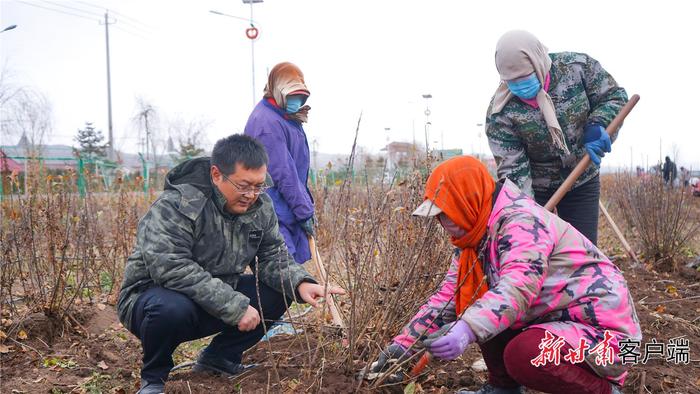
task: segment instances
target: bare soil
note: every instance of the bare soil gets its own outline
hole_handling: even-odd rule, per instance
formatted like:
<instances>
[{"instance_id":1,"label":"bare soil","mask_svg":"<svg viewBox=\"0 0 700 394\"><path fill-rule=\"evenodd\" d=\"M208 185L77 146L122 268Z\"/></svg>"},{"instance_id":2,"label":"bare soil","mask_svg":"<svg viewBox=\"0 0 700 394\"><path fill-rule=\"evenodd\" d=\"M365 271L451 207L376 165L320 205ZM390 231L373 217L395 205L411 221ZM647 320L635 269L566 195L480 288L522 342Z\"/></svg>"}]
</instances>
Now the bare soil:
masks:
<instances>
[{"instance_id":1,"label":"bare soil","mask_svg":"<svg viewBox=\"0 0 700 394\"><path fill-rule=\"evenodd\" d=\"M113 306L104 304L82 305L72 329L59 331L39 314L31 315L23 325L27 338L22 340L17 331L0 344L0 393L133 393L139 388L140 344L118 321ZM690 363L678 364L668 360L656 359L632 367L622 392L629 393L700 393L700 299L688 298L700 295L700 272L685 268L677 273L657 272L648 267L631 268L627 261L619 261L632 291L643 330L644 342L656 341L666 343L672 338L684 337L690 341ZM215 393L302 392L346 393L359 389L355 374L363 365L356 361L348 371L338 360L322 361L329 346L341 346L340 340L325 342L318 352L313 335L275 337L270 343L262 342L248 352L244 361L261 365L233 379L197 374L185 369L173 373L165 389L170 393ZM480 356L477 348L472 346L459 360L446 364L432 363L414 385L415 392L430 392L447 393L463 387L476 388L486 381L486 372L476 372L469 367ZM175 354L177 363L195 358L199 349L206 344L207 340L183 345ZM382 387L384 392L402 392L408 382L400 385ZM317 369L303 368L313 356ZM362 384L360 391L367 391L367 384Z\"/></svg>"}]
</instances>

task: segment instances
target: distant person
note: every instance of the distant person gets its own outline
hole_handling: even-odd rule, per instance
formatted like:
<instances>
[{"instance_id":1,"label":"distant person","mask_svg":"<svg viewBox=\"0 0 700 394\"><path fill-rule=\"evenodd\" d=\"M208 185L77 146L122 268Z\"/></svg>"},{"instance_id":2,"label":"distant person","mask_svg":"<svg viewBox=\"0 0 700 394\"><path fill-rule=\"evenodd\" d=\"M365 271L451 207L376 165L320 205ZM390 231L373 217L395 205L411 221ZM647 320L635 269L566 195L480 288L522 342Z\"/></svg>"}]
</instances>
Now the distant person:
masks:
<instances>
[{"instance_id":1,"label":"distant person","mask_svg":"<svg viewBox=\"0 0 700 394\"><path fill-rule=\"evenodd\" d=\"M524 31L511 31L504 34L497 43L495 57L496 67L502 80L491 100L486 116L486 133L497 164L497 177L510 179L526 193L533 196L539 204L544 205L588 151L592 162L557 206L558 215L573 226L596 245L597 241L599 198L600 193L599 168L602 156L611 151L612 141L605 130L627 101L626 92L596 60L585 54L570 52L552 53L533 35Z\"/></svg>"},{"instance_id":2,"label":"distant person","mask_svg":"<svg viewBox=\"0 0 700 394\"><path fill-rule=\"evenodd\" d=\"M163 393L165 382L173 365L172 353L180 343L217 334L199 355L194 370L234 376L247 368L242 362L242 353L258 342L270 325L262 325L262 319L275 320L281 317L293 298L316 306L324 290L288 253L278 227L270 198L264 194L268 158L262 145L250 137L234 135L217 141L211 156L184 161L168 173L164 191L139 222L135 248L127 262L117 308L120 322L141 340L143 351L140 394ZM342 293L342 289L332 288L328 293ZM249 266L254 274L242 274Z\"/></svg>"},{"instance_id":3,"label":"distant person","mask_svg":"<svg viewBox=\"0 0 700 394\"><path fill-rule=\"evenodd\" d=\"M665 184L672 186L675 181L677 177L677 171L676 164L671 160L669 156L666 156L662 171Z\"/></svg>"},{"instance_id":4,"label":"distant person","mask_svg":"<svg viewBox=\"0 0 700 394\"><path fill-rule=\"evenodd\" d=\"M310 156L307 138L302 124L307 121L310 107L305 104L310 92L305 84L303 72L292 63L285 62L276 65L270 72L263 99L258 103L250 115L245 128L245 134L255 138L265 146L269 157L268 171L274 184L267 192L271 198L280 224L280 230L285 240L288 249L297 263L303 263L312 258L307 237L314 235L314 201L307 185L310 165Z\"/></svg>"},{"instance_id":5,"label":"distant person","mask_svg":"<svg viewBox=\"0 0 700 394\"><path fill-rule=\"evenodd\" d=\"M688 169L683 166L680 167L681 179L681 183L683 187L687 187L689 186L690 172Z\"/></svg>"}]
</instances>

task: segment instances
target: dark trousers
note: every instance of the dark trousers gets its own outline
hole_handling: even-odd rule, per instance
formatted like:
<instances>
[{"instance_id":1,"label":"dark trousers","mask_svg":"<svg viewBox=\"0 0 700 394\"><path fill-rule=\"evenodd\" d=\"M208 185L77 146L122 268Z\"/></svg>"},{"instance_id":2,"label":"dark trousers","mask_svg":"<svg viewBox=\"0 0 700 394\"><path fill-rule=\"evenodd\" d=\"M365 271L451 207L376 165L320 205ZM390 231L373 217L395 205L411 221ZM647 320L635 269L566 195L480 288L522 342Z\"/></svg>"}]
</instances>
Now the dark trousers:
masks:
<instances>
[{"instance_id":1,"label":"dark trousers","mask_svg":"<svg viewBox=\"0 0 700 394\"><path fill-rule=\"evenodd\" d=\"M574 393L587 394L608 394L612 391L609 381L596 375L585 362L574 364L567 362L562 356L572 349L567 343L561 349L561 360L558 366L553 363L538 367L533 366L530 361L536 358L540 352L539 346L545 335L545 330L534 328L522 331L507 330L487 342L480 345L481 351L489 373L489 383L495 387L508 388L514 388L521 385L542 392L568 394Z\"/></svg>"},{"instance_id":2,"label":"dark trousers","mask_svg":"<svg viewBox=\"0 0 700 394\"><path fill-rule=\"evenodd\" d=\"M147 290L139 296L134 306L131 325L132 333L141 340L143 351L143 367L141 371L141 378L150 382L164 382L173 366L172 354L180 343L201 338L218 333L204 351L209 355L224 358L235 363L240 363L243 352L257 343L265 333L263 321L252 331L242 332L235 326L227 325L221 320L209 314L184 294L161 287L155 287ZM250 305L259 311L261 319L278 320L288 308L283 295L262 283L258 282L262 309L261 314L256 291L256 281L254 275L242 275L236 289L250 299ZM265 327L270 328L272 322L265 321Z\"/></svg>"},{"instance_id":3,"label":"dark trousers","mask_svg":"<svg viewBox=\"0 0 700 394\"><path fill-rule=\"evenodd\" d=\"M584 184L568 192L562 199L557 207L558 216L565 221L569 223L594 244L597 244L599 209L600 187L599 175ZM534 192L536 202L543 207L556 190L547 190L546 192L538 191Z\"/></svg>"}]
</instances>

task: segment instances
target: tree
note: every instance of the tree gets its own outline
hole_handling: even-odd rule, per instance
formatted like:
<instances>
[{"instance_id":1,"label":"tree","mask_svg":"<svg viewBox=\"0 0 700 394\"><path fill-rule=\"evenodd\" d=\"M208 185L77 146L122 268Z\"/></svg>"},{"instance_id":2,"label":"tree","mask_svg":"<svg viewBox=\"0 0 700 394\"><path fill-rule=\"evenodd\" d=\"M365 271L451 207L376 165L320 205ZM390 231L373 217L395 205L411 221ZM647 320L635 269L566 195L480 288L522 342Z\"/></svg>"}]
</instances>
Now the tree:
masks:
<instances>
[{"instance_id":1,"label":"tree","mask_svg":"<svg viewBox=\"0 0 700 394\"><path fill-rule=\"evenodd\" d=\"M136 126L139 132L139 142L145 136L145 146L144 148L146 161L152 158L154 162L157 162L154 141L156 141L155 134L157 134L159 123L159 113L155 106L146 99L142 97L137 97L137 111L133 118L133 122Z\"/></svg>"},{"instance_id":2,"label":"tree","mask_svg":"<svg viewBox=\"0 0 700 394\"><path fill-rule=\"evenodd\" d=\"M41 150L46 138L51 134L53 125L52 118L52 108L50 102L41 92L28 88L22 88L7 92L2 92L2 124L2 135L13 135L20 136L24 143L25 155L29 157L41 156Z\"/></svg>"},{"instance_id":3,"label":"tree","mask_svg":"<svg viewBox=\"0 0 700 394\"><path fill-rule=\"evenodd\" d=\"M175 136L178 142L177 155L171 155L172 159L178 163L182 162L195 157L200 156L205 153L204 142L206 132L210 125L211 121L200 119L185 120L181 117L174 117L169 121L168 132L171 137Z\"/></svg>"},{"instance_id":4,"label":"tree","mask_svg":"<svg viewBox=\"0 0 700 394\"><path fill-rule=\"evenodd\" d=\"M96 130L91 122L86 122L84 129L78 129L78 133L74 140L80 145L80 153L87 156L90 159L98 158L102 159L106 157L106 153L107 145L104 141L104 137L101 130Z\"/></svg>"},{"instance_id":5,"label":"tree","mask_svg":"<svg viewBox=\"0 0 700 394\"><path fill-rule=\"evenodd\" d=\"M178 163L182 162L201 155L204 153L204 149L200 148L195 145L190 141L184 142L181 141L179 145L178 156L174 158Z\"/></svg>"}]
</instances>

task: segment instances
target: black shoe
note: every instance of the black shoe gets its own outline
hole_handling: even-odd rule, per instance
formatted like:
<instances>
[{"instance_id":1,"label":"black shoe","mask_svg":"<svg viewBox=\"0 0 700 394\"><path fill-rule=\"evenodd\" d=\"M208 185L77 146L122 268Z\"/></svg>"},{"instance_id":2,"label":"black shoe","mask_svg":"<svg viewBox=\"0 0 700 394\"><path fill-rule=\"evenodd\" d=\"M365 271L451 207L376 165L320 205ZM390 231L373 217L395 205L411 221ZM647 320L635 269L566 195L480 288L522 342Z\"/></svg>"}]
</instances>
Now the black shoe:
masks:
<instances>
[{"instance_id":1,"label":"black shoe","mask_svg":"<svg viewBox=\"0 0 700 394\"><path fill-rule=\"evenodd\" d=\"M202 352L199 356L195 364L192 369L195 372L204 372L227 376L234 376L239 374L248 369L254 368L258 364L247 364L235 363L222 358L208 355L206 353Z\"/></svg>"},{"instance_id":2,"label":"black shoe","mask_svg":"<svg viewBox=\"0 0 700 394\"><path fill-rule=\"evenodd\" d=\"M164 384L159 382L160 383L150 383L142 379L141 381L140 390L136 394L164 394Z\"/></svg>"},{"instance_id":3,"label":"black shoe","mask_svg":"<svg viewBox=\"0 0 700 394\"><path fill-rule=\"evenodd\" d=\"M471 391L464 389L460 389L457 394L522 394L522 387L512 388L502 388L493 386L487 383L478 390L476 391Z\"/></svg>"}]
</instances>

